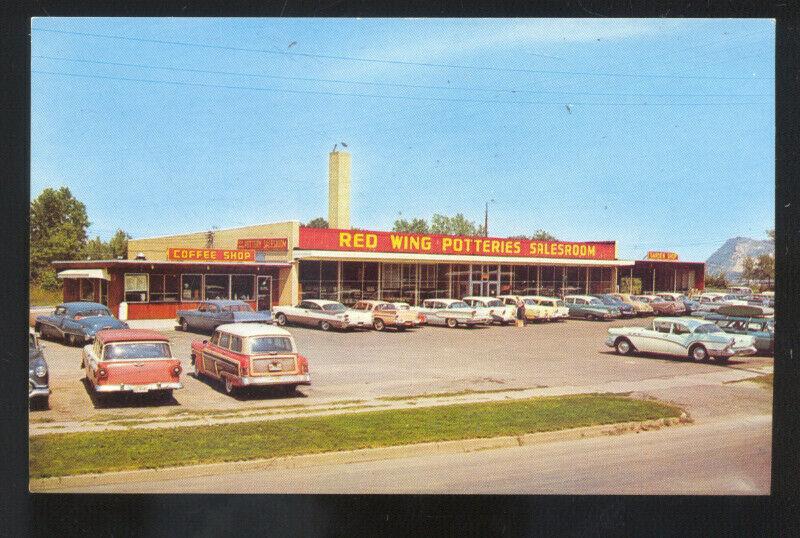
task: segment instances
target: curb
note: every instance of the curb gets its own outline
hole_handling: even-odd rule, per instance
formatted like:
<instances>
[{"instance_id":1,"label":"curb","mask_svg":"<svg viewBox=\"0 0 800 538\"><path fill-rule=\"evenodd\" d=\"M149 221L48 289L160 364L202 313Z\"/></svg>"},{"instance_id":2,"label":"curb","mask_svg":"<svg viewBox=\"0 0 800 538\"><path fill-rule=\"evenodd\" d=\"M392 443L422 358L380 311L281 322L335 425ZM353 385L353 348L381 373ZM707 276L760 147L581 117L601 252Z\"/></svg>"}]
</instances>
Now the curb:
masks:
<instances>
[{"instance_id":1,"label":"curb","mask_svg":"<svg viewBox=\"0 0 800 538\"><path fill-rule=\"evenodd\" d=\"M681 424L689 424L694 422L685 412L679 417L591 426L547 432L540 432L521 435L433 442L376 448L371 448L243 461L213 463L161 468L33 479L29 480L29 490L34 493L55 490L107 485L166 480L178 473L182 478L231 474L265 470L274 468L291 469L316 466L365 462L425 455L446 454L513 447L639 432L654 430Z\"/></svg>"}]
</instances>

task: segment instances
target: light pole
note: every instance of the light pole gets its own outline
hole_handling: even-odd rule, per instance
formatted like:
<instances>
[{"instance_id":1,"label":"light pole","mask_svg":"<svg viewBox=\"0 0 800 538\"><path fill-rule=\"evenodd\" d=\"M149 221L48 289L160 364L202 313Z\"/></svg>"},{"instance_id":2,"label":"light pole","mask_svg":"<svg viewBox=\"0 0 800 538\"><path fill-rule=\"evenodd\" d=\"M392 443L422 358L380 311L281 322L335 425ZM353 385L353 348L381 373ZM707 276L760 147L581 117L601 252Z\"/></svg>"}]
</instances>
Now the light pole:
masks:
<instances>
[{"instance_id":1,"label":"light pole","mask_svg":"<svg viewBox=\"0 0 800 538\"><path fill-rule=\"evenodd\" d=\"M488 200L485 205L485 214L484 233L485 237L488 237L488 207L489 203L493 203L496 201L494 199Z\"/></svg>"}]
</instances>

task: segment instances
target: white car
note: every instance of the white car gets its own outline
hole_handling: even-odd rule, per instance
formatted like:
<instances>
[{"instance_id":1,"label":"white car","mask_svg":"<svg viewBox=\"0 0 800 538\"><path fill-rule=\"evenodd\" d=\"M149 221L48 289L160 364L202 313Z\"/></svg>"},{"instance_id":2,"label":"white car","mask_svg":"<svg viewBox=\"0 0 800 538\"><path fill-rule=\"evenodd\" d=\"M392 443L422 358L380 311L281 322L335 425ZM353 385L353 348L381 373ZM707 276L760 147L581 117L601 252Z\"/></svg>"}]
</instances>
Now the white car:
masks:
<instances>
[{"instance_id":1,"label":"white car","mask_svg":"<svg viewBox=\"0 0 800 538\"><path fill-rule=\"evenodd\" d=\"M561 299L555 297L537 296L523 296L523 300L533 300L538 306L546 311L548 320L553 321L561 320L569 318L569 309Z\"/></svg>"},{"instance_id":2,"label":"white car","mask_svg":"<svg viewBox=\"0 0 800 538\"><path fill-rule=\"evenodd\" d=\"M480 313L477 309L471 307L462 301L454 299L427 299L423 301L422 306L412 308L425 316L425 323L433 325L443 325L452 328L460 326L472 327L479 325L490 325L493 319L487 314Z\"/></svg>"},{"instance_id":3,"label":"white car","mask_svg":"<svg viewBox=\"0 0 800 538\"><path fill-rule=\"evenodd\" d=\"M403 302L393 302L392 304L399 310L409 310L416 311L416 309L413 309L409 303ZM416 318L414 322L414 326L417 327L425 323L425 316L418 312Z\"/></svg>"},{"instance_id":4,"label":"white car","mask_svg":"<svg viewBox=\"0 0 800 538\"><path fill-rule=\"evenodd\" d=\"M481 296L467 296L462 299L466 304L474 308L483 314L487 314L491 317L493 321L502 325L513 323L516 318L516 307L509 305L504 305L500 299L491 297Z\"/></svg>"},{"instance_id":5,"label":"white car","mask_svg":"<svg viewBox=\"0 0 800 538\"><path fill-rule=\"evenodd\" d=\"M753 355L756 351L754 336L726 334L716 325L701 319L686 317L669 318L656 316L649 327L614 327L608 329L608 336L605 344L623 355L635 352L653 353L687 357L696 361L705 361L710 357L723 362L733 355Z\"/></svg>"},{"instance_id":6,"label":"white car","mask_svg":"<svg viewBox=\"0 0 800 538\"><path fill-rule=\"evenodd\" d=\"M273 311L274 319L278 325L294 324L312 326L327 331L333 328L343 330L355 328L373 328L373 316L371 312L351 309L336 301L310 299L301 301L297 306L274 306Z\"/></svg>"}]
</instances>

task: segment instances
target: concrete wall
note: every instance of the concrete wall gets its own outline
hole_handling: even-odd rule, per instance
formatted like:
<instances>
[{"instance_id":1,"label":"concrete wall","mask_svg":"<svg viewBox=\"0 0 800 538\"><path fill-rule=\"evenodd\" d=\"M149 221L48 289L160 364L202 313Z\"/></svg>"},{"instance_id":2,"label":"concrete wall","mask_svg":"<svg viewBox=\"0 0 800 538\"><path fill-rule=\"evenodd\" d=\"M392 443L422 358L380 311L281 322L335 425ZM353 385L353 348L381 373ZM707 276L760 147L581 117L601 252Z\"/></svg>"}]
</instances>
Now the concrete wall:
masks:
<instances>
[{"instance_id":1,"label":"concrete wall","mask_svg":"<svg viewBox=\"0 0 800 538\"><path fill-rule=\"evenodd\" d=\"M350 193L351 157L349 153L345 152L339 152L333 151L329 157L329 203L328 220L330 228L339 229L350 229Z\"/></svg>"}]
</instances>

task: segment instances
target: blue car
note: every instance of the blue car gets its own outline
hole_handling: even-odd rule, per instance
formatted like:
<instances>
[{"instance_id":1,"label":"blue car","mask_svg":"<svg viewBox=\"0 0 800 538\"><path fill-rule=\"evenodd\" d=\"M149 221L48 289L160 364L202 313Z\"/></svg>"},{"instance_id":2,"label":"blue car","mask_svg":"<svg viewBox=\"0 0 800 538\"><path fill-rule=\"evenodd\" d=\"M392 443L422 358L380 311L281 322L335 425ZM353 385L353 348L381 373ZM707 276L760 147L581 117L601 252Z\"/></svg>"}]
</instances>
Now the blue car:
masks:
<instances>
[{"instance_id":1,"label":"blue car","mask_svg":"<svg viewBox=\"0 0 800 538\"><path fill-rule=\"evenodd\" d=\"M759 353L771 355L774 353L774 343L775 323L774 318L742 317L733 316L716 313L709 313L705 316L705 320L713 323L722 329L725 333L734 334L749 335L754 337L755 341L754 344Z\"/></svg>"},{"instance_id":2,"label":"blue car","mask_svg":"<svg viewBox=\"0 0 800 538\"><path fill-rule=\"evenodd\" d=\"M270 311L254 311L248 303L238 300L210 300L201 302L196 310L180 310L176 312L176 319L178 324L183 331L191 331L210 332L214 330L220 325L232 323L260 323L271 324L275 321Z\"/></svg>"},{"instance_id":3,"label":"blue car","mask_svg":"<svg viewBox=\"0 0 800 538\"><path fill-rule=\"evenodd\" d=\"M35 323L35 329L42 338L60 339L69 345L84 345L92 341L98 331L106 329L125 329L129 328L127 324L114 317L105 305L91 302L67 302L57 306L52 315L37 316Z\"/></svg>"},{"instance_id":4,"label":"blue car","mask_svg":"<svg viewBox=\"0 0 800 538\"><path fill-rule=\"evenodd\" d=\"M618 308L622 317L635 317L636 313L633 306L625 303L613 296L608 294L594 294L592 296L601 300L604 305Z\"/></svg>"}]
</instances>

